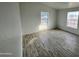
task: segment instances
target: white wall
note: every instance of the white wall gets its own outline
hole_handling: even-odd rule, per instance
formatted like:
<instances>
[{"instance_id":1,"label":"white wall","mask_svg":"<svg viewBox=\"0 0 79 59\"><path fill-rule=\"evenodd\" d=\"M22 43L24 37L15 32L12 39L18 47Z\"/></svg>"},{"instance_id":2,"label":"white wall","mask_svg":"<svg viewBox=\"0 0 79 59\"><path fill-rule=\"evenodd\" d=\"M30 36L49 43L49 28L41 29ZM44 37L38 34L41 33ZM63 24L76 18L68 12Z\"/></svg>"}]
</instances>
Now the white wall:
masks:
<instances>
[{"instance_id":1,"label":"white wall","mask_svg":"<svg viewBox=\"0 0 79 59\"><path fill-rule=\"evenodd\" d=\"M0 56L13 56L11 57L16 56L14 57L18 56L16 57L22 56L22 45L21 40L22 42L21 37L21 28L20 17L19 8L19 4L17 3L6 3L8 2L4 3L1 2L0 5Z\"/></svg>"},{"instance_id":2,"label":"white wall","mask_svg":"<svg viewBox=\"0 0 79 59\"><path fill-rule=\"evenodd\" d=\"M78 29L73 29L73 28L70 28L65 25L67 24L67 12L69 12L69 11L79 11L79 8L67 9L66 10L64 9L64 10L59 10L58 14L57 25L60 28L64 30L71 32L71 33L78 34L79 35L79 23L78 23ZM79 22L79 21L78 22Z\"/></svg>"},{"instance_id":3,"label":"white wall","mask_svg":"<svg viewBox=\"0 0 79 59\"><path fill-rule=\"evenodd\" d=\"M22 26L22 30L23 34L27 34L35 32L38 32L40 30L38 28L41 22L40 12L42 11L47 12L49 12L49 16L48 25L48 29L53 28L55 27L56 15L55 10L51 8L40 3L33 3L35 2L31 3L26 3L28 2L24 3L20 3L21 17Z\"/></svg>"}]
</instances>

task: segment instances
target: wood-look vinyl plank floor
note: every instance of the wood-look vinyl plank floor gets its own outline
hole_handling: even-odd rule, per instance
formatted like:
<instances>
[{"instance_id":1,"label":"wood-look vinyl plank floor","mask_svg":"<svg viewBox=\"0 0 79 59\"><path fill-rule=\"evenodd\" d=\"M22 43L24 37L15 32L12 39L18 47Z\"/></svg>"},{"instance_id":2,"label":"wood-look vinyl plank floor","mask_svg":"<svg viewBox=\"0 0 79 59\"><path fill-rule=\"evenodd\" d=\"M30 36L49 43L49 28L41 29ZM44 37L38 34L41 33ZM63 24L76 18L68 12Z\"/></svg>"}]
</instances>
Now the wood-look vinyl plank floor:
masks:
<instances>
[{"instance_id":1,"label":"wood-look vinyl plank floor","mask_svg":"<svg viewBox=\"0 0 79 59\"><path fill-rule=\"evenodd\" d=\"M27 37L23 38L24 40L23 44L24 42L24 57L79 57L79 36L66 32L59 30L58 31L54 30L49 30L51 31L46 31L35 34L38 36L31 35L30 34L28 39Z\"/></svg>"}]
</instances>

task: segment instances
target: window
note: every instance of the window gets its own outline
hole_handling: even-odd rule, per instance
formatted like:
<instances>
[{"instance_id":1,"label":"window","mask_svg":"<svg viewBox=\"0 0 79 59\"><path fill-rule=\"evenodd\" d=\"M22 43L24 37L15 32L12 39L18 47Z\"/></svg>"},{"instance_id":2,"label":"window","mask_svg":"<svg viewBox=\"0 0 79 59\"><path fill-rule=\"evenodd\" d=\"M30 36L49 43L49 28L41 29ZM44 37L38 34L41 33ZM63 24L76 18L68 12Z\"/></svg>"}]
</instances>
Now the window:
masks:
<instances>
[{"instance_id":1,"label":"window","mask_svg":"<svg viewBox=\"0 0 79 59\"><path fill-rule=\"evenodd\" d=\"M47 25L48 23L48 12L41 12L41 24L43 25Z\"/></svg>"},{"instance_id":2,"label":"window","mask_svg":"<svg viewBox=\"0 0 79 59\"><path fill-rule=\"evenodd\" d=\"M47 29L48 21L48 12L41 12L41 23L39 27L39 30L43 30Z\"/></svg>"},{"instance_id":3,"label":"window","mask_svg":"<svg viewBox=\"0 0 79 59\"><path fill-rule=\"evenodd\" d=\"M73 12L68 12L67 15L67 26L72 28L77 29L78 25L78 21L79 11L75 11Z\"/></svg>"}]
</instances>

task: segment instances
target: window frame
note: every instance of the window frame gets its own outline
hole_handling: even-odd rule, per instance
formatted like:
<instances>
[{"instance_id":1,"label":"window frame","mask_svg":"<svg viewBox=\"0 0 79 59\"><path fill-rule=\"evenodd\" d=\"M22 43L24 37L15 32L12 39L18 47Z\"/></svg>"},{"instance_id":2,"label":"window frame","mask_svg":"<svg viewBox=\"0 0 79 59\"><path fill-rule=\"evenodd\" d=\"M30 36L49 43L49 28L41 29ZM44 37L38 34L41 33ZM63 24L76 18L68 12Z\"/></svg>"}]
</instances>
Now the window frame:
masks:
<instances>
[{"instance_id":1,"label":"window frame","mask_svg":"<svg viewBox=\"0 0 79 59\"><path fill-rule=\"evenodd\" d=\"M48 25L49 13L50 12L45 11L41 11L41 25L44 25L42 24L46 22L45 26L46 25ZM48 17L47 20L42 20L42 13L47 13L46 17L47 16Z\"/></svg>"},{"instance_id":2,"label":"window frame","mask_svg":"<svg viewBox=\"0 0 79 59\"><path fill-rule=\"evenodd\" d=\"M66 24L67 27L69 27L69 28L78 29L78 24L79 24L79 11L69 11L67 12L67 23ZM71 14L74 14L74 16L73 19L77 19L77 20L71 20L71 21L69 20L69 15L68 14L71 13ZM77 15L76 12L78 13L78 17ZM74 23L75 25L73 25ZM71 24L68 24L71 23ZM74 13L75 13L75 14ZM75 15L76 15L76 16ZM76 24L75 23L76 23ZM76 27L75 27L76 26Z\"/></svg>"}]
</instances>

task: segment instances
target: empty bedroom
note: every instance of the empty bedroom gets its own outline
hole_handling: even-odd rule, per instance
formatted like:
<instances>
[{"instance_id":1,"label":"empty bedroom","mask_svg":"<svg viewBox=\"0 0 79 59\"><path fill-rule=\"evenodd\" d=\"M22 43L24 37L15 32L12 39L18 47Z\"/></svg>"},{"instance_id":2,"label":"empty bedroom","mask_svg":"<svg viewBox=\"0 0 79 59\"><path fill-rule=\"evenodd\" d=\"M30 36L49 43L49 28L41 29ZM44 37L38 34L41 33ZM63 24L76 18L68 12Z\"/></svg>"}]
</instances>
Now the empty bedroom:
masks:
<instances>
[{"instance_id":1,"label":"empty bedroom","mask_svg":"<svg viewBox=\"0 0 79 59\"><path fill-rule=\"evenodd\" d=\"M75 2L29 2L31 3L27 2L29 3L20 3L21 20L22 26L23 43L23 56L26 57L78 57L79 55L79 23L78 25L79 21L79 3Z\"/></svg>"},{"instance_id":2,"label":"empty bedroom","mask_svg":"<svg viewBox=\"0 0 79 59\"><path fill-rule=\"evenodd\" d=\"M79 57L79 2L0 2L0 57Z\"/></svg>"}]
</instances>

